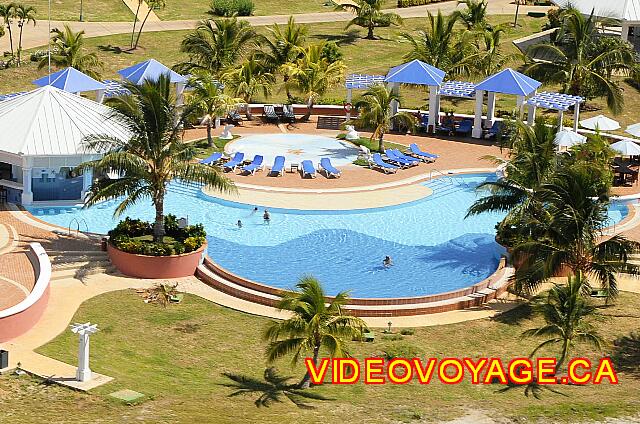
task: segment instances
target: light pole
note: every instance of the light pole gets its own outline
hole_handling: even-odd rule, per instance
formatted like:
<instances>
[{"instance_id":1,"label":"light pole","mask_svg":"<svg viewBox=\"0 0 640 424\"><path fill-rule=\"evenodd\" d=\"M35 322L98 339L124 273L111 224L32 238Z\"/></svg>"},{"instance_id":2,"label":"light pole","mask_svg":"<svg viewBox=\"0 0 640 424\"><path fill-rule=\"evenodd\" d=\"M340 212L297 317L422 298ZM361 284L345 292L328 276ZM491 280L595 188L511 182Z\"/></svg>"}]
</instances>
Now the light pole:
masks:
<instances>
[{"instance_id":1,"label":"light pole","mask_svg":"<svg viewBox=\"0 0 640 424\"><path fill-rule=\"evenodd\" d=\"M83 22L83 0L80 0L80 12L79 21L82 22Z\"/></svg>"}]
</instances>

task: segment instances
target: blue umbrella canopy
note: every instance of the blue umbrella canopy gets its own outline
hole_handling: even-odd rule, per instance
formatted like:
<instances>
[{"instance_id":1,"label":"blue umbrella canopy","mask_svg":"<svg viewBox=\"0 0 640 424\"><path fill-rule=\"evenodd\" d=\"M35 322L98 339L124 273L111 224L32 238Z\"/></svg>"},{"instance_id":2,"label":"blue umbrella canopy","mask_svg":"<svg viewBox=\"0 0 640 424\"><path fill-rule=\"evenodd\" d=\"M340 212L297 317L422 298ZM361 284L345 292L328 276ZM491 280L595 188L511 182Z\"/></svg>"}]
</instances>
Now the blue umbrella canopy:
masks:
<instances>
[{"instance_id":1,"label":"blue umbrella canopy","mask_svg":"<svg viewBox=\"0 0 640 424\"><path fill-rule=\"evenodd\" d=\"M440 86L442 83L445 76L445 72L417 59L412 61L392 68L388 73L384 81L386 82L421 85L434 86Z\"/></svg>"},{"instance_id":2,"label":"blue umbrella canopy","mask_svg":"<svg viewBox=\"0 0 640 424\"><path fill-rule=\"evenodd\" d=\"M77 70L73 68L69 67L33 81L32 83L41 87L50 85L68 92L75 93L98 90L102 90L106 89L106 85Z\"/></svg>"},{"instance_id":3,"label":"blue umbrella canopy","mask_svg":"<svg viewBox=\"0 0 640 424\"><path fill-rule=\"evenodd\" d=\"M117 71L119 75L133 83L138 85L143 83L146 80L157 80L162 75L169 74L171 83L187 83L187 78L171 70L171 69L154 59L150 59L150 60L136 64L124 69Z\"/></svg>"},{"instance_id":4,"label":"blue umbrella canopy","mask_svg":"<svg viewBox=\"0 0 640 424\"><path fill-rule=\"evenodd\" d=\"M542 83L531 78L510 68L508 68L488 78L476 85L476 90L482 90L490 92L523 96L527 96L532 93L543 84Z\"/></svg>"}]
</instances>

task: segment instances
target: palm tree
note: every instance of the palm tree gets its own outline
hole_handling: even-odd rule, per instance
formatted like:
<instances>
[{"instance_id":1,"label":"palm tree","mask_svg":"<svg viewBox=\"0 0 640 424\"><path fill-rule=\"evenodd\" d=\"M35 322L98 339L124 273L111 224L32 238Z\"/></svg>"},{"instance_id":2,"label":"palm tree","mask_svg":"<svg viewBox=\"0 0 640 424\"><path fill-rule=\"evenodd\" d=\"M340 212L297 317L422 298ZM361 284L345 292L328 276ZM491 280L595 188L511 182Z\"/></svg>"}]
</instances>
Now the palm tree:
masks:
<instances>
[{"instance_id":1,"label":"palm tree","mask_svg":"<svg viewBox=\"0 0 640 424\"><path fill-rule=\"evenodd\" d=\"M153 238L155 242L162 242L165 233L164 224L164 202L168 184L176 179L188 182L200 183L219 190L229 191L235 188L232 182L225 178L217 168L190 161L195 157L196 151L192 145L183 143L181 139L182 126L190 111L187 107L179 115L171 91L171 83L168 75L164 75L155 81L147 80L140 86L125 81L124 85L132 94L128 96L109 99L108 104L115 110L112 119L125 127L130 134L130 138L122 139L99 135L88 137L85 145L89 151L106 152L101 159L83 163L79 169L94 169L94 176L113 171L124 177L117 179L108 179L100 180L92 185L86 204L87 207L107 199L124 198L115 210L114 215L120 215L129 207L143 199L151 199L155 210L155 221L153 229Z\"/></svg>"},{"instance_id":2,"label":"palm tree","mask_svg":"<svg viewBox=\"0 0 640 424\"><path fill-rule=\"evenodd\" d=\"M495 74L505 67L505 65L516 58L517 54L503 54L501 47L503 42L502 37L506 31L502 26L497 26L482 31L479 35L482 48L476 55L477 60L473 67L474 73L482 77L488 77Z\"/></svg>"},{"instance_id":3,"label":"palm tree","mask_svg":"<svg viewBox=\"0 0 640 424\"><path fill-rule=\"evenodd\" d=\"M547 337L547 339L538 345L529 356L534 356L540 349L554 345L560 345L560 356L556 365L556 371L559 371L576 343L587 343L600 350L604 342L590 322L590 319L597 315L597 308L588 301L583 295L583 281L580 275L568 278L568 283L564 285L554 284L552 288L546 293L537 298L534 304L534 312L541 316L545 322L544 326L527 330L522 335L529 337Z\"/></svg>"},{"instance_id":4,"label":"palm tree","mask_svg":"<svg viewBox=\"0 0 640 424\"><path fill-rule=\"evenodd\" d=\"M322 400L330 400L327 397L307 390L302 390L299 383L293 384L289 383L292 377L286 377L279 375L274 367L269 367L264 370L263 380L247 376L226 372L222 374L233 382L221 385L237 390L229 395L231 397L242 395L259 394L258 398L254 402L257 407L268 407L275 403L282 403L284 398L288 399L299 408L306 409L311 409L314 407L305 402L305 399Z\"/></svg>"},{"instance_id":5,"label":"palm tree","mask_svg":"<svg viewBox=\"0 0 640 424\"><path fill-rule=\"evenodd\" d=\"M3 20L5 26L7 27L9 35L11 55L12 59L14 57L14 53L12 31L12 26L13 21L16 17L15 8L16 10L16 4L12 2L6 5L0 5L0 16Z\"/></svg>"},{"instance_id":6,"label":"palm tree","mask_svg":"<svg viewBox=\"0 0 640 424\"><path fill-rule=\"evenodd\" d=\"M26 5L22 4L15 5L15 15L18 20L19 34L19 40L17 60L18 67L21 63L22 41L22 37L24 26L28 24L29 22L33 22L34 27L36 24L36 20L35 16L36 10L31 6Z\"/></svg>"},{"instance_id":7,"label":"palm tree","mask_svg":"<svg viewBox=\"0 0 640 424\"><path fill-rule=\"evenodd\" d=\"M607 24L593 15L585 16L576 9L567 9L563 15L563 22L556 36L554 43L541 43L533 46L527 51L530 61L526 68L525 72L548 83L561 84L563 92L590 98L605 96L609 108L615 115L623 110L624 98L622 90L615 77L632 75L638 72L637 56L632 46L618 37L605 36L599 33L599 26ZM545 61L532 60L539 55L544 55Z\"/></svg>"},{"instance_id":8,"label":"palm tree","mask_svg":"<svg viewBox=\"0 0 640 424\"><path fill-rule=\"evenodd\" d=\"M270 37L263 37L260 41L262 49L257 51L254 56L262 65L263 69L274 75L282 70L282 66L299 58L303 50L307 35L307 27L303 25L297 25L292 15L290 16L286 26L282 27L277 24L267 28L271 35ZM283 75L287 97L291 100L291 95L289 90L286 85L288 78L286 74Z\"/></svg>"},{"instance_id":9,"label":"palm tree","mask_svg":"<svg viewBox=\"0 0 640 424\"><path fill-rule=\"evenodd\" d=\"M217 128L220 118L225 116L231 111L236 109L238 105L244 102L242 98L235 98L225 94L219 83L210 74L202 73L193 78L190 85L194 88L190 96L189 101L190 108L193 112L204 116L203 121L207 127L207 138L210 147L214 147L214 143L212 135L212 128L214 121Z\"/></svg>"},{"instance_id":10,"label":"palm tree","mask_svg":"<svg viewBox=\"0 0 640 424\"><path fill-rule=\"evenodd\" d=\"M56 51L51 53L51 63L55 66L60 68L67 67L72 67L90 76L95 79L100 79L100 75L96 70L101 64L95 52L89 53L84 53L84 31L74 33L66 23L63 31L58 29L53 29L51 39ZM44 56L39 63L39 69L45 68L48 64L48 57Z\"/></svg>"},{"instance_id":11,"label":"palm tree","mask_svg":"<svg viewBox=\"0 0 640 424\"><path fill-rule=\"evenodd\" d=\"M429 12L427 18L429 23L428 27L418 31L417 37L405 32L400 35L411 44L411 50L403 57L408 60L417 59L432 65L451 75L468 75L473 62L469 59L474 53L471 33L467 31L458 31L454 28L458 20L457 15L445 16L439 11L436 16Z\"/></svg>"},{"instance_id":12,"label":"palm tree","mask_svg":"<svg viewBox=\"0 0 640 424\"><path fill-rule=\"evenodd\" d=\"M462 10L456 10L455 15L465 26L469 30L483 30L488 27L487 18L487 4L486 0L459 0L458 4L465 3L466 8Z\"/></svg>"},{"instance_id":13,"label":"palm tree","mask_svg":"<svg viewBox=\"0 0 640 424\"><path fill-rule=\"evenodd\" d=\"M377 84L372 86L356 101L354 105L359 114L358 122L362 127L374 129L371 136L371 140L378 139L378 151L384 152L384 135L390 130L393 120L400 121L408 127L413 128L416 123L416 118L412 115L403 111L392 116L392 104L394 101L400 103L401 99L400 95L395 93L381 84Z\"/></svg>"},{"instance_id":14,"label":"palm tree","mask_svg":"<svg viewBox=\"0 0 640 424\"><path fill-rule=\"evenodd\" d=\"M522 259L522 263L514 274L516 290L526 293L532 293L552 277L564 272L580 277L581 283L584 287L590 287L590 280L594 280L613 297L617 294L617 274L621 272L637 274L638 268L628 262L630 255L638 251L640 244L630 240L619 234L603 237L601 231L607 224L608 190L593 175L581 167L570 167L556 172L550 180L539 187L533 194L538 204L543 205L544 214L531 218L540 230L537 234L519 241L512 249L513 257Z\"/></svg>"},{"instance_id":15,"label":"palm tree","mask_svg":"<svg viewBox=\"0 0 640 424\"><path fill-rule=\"evenodd\" d=\"M133 49L134 45L134 41L135 37L136 27L138 20L139 12L142 4L144 0L137 0L137 5L133 21L131 37L130 43L130 47Z\"/></svg>"},{"instance_id":16,"label":"palm tree","mask_svg":"<svg viewBox=\"0 0 640 424\"><path fill-rule=\"evenodd\" d=\"M250 104L256 95L260 94L267 98L271 94L275 81L275 77L265 69L263 65L252 57L244 62L242 65L235 69L231 69L224 73L221 78L226 87L230 89L234 96L241 98L247 105ZM252 117L249 106L246 110L247 119L251 121Z\"/></svg>"},{"instance_id":17,"label":"palm tree","mask_svg":"<svg viewBox=\"0 0 640 424\"><path fill-rule=\"evenodd\" d=\"M354 12L357 15L346 25L345 30L354 25L359 26L368 30L366 39L375 39L374 33L374 29L380 27L388 27L392 25L400 25L402 21L401 17L395 13L383 13L382 9L384 2L383 0L355 0L351 2L340 3L339 0L335 2L337 7Z\"/></svg>"},{"instance_id":18,"label":"palm tree","mask_svg":"<svg viewBox=\"0 0 640 424\"><path fill-rule=\"evenodd\" d=\"M138 30L138 33L133 47L134 51L137 48L142 32L147 20L151 13L155 9L164 9L166 6L166 0L146 0L147 6L148 4L148 9L146 14Z\"/></svg>"},{"instance_id":19,"label":"palm tree","mask_svg":"<svg viewBox=\"0 0 640 424\"><path fill-rule=\"evenodd\" d=\"M307 103L307 113L301 119L306 121L310 118L316 100L327 92L331 88L336 85L342 80L346 67L341 60L330 63L323 55L324 43L319 43L308 47L302 51L301 57L292 62L283 65L283 72L288 78L286 83L286 87L291 90L296 90L304 95Z\"/></svg>"},{"instance_id":20,"label":"palm tree","mask_svg":"<svg viewBox=\"0 0 640 424\"><path fill-rule=\"evenodd\" d=\"M189 59L175 67L181 71L188 72L199 69L207 71L217 76L223 69L236 63L248 50L251 45L255 43L256 33L246 21L239 21L235 18L200 21L195 31L187 35L181 43L181 51L188 54Z\"/></svg>"},{"instance_id":21,"label":"palm tree","mask_svg":"<svg viewBox=\"0 0 640 424\"><path fill-rule=\"evenodd\" d=\"M327 299L320 283L317 279L311 276L303 276L296 285L298 291L285 293L278 304L278 309L290 311L294 316L286 320L272 322L267 328L264 334L264 339L270 342L266 352L267 359L270 363L282 357L292 354L292 362L297 363L302 356L312 352L313 362L317 366L320 350L325 349L331 357L344 357L349 356L346 342L360 335L367 326L360 318L344 314L342 309L349 299L347 292L340 292L331 300ZM310 383L310 376L308 371L299 385L303 388L308 388Z\"/></svg>"}]
</instances>

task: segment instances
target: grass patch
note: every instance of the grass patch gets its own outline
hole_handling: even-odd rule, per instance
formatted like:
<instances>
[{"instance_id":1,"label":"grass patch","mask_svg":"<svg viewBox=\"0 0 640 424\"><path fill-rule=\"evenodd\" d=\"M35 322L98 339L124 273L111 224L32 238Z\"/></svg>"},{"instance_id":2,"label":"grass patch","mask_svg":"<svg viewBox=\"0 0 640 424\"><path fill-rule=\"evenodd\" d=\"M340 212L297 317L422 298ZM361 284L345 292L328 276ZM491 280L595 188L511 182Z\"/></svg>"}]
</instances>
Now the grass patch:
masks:
<instances>
[{"instance_id":1,"label":"grass patch","mask_svg":"<svg viewBox=\"0 0 640 424\"><path fill-rule=\"evenodd\" d=\"M134 16L122 0L83 0L83 16L85 21L101 22L118 21L132 21ZM51 0L51 20L75 21L79 21L80 9L80 1L76 0ZM30 0L26 3L36 8L38 25L46 25L48 10L48 0ZM24 30L27 32L28 28Z\"/></svg>"},{"instance_id":2,"label":"grass patch","mask_svg":"<svg viewBox=\"0 0 640 424\"><path fill-rule=\"evenodd\" d=\"M214 137L214 146L209 146L208 140L206 138L194 141L193 142L194 146L196 149L196 159L201 159L205 158L209 156L215 152L224 152L224 147L230 142L241 137L235 134L233 140L225 140L218 137Z\"/></svg>"},{"instance_id":3,"label":"grass patch","mask_svg":"<svg viewBox=\"0 0 640 424\"><path fill-rule=\"evenodd\" d=\"M289 422L398 422L417 414L435 421L449 419L464 414L466 406L473 405L492 415L522 422L579 422L611 416L627 416L636 414L640 407L640 378L620 372L620 384L559 388L567 397L546 393L541 401L525 397L519 389L499 394L494 386L446 385L435 383L428 385L339 386L327 385L312 389L336 400L328 402L314 402L315 410L300 410L288 404L277 404L270 408L256 408L250 398L228 397L230 390L217 384L225 381L221 373L227 371L260 377L264 368L264 344L261 340L262 331L268 320L220 307L194 296L186 295L182 303L163 308L143 302L133 291L120 291L99 296L84 303L71 322L96 322L104 330L92 337L92 370L115 377L114 381L85 395L55 387L40 387L35 381L7 376L0 377L0 392L8 395L0 405L0 416L15 412L15 405L20 405L20 423L31 423L57 420L81 404L84 421L121 422L133 419L149 422L207 422L214 415L217 423L259 422L267 424ZM353 357L360 358L384 354L392 356L414 352L423 357L473 357L495 356L505 358L527 355L540 340L521 338L522 331L538 324L528 316L524 308L507 313L499 320L481 320L464 323L415 329L415 336L396 341L377 339L373 342L351 342L349 347ZM610 342L637 329L640 295L622 293L614 305L604 309L605 318L597 323L598 331ZM69 363L75 363L77 352L77 337L66 330L50 343L40 348L38 352ZM141 405L127 406L107 400L109 394L123 388L143 393L150 398ZM302 366L292 368L287 359L277 364L283 374L299 378L303 372ZM581 347L574 354L596 358L596 353Z\"/></svg>"},{"instance_id":4,"label":"grass patch","mask_svg":"<svg viewBox=\"0 0 640 424\"><path fill-rule=\"evenodd\" d=\"M349 140L348 142L359 146L363 146L367 147L370 151L374 152L378 152L378 140L372 140L366 137L361 137L356 140ZM400 144L388 141L384 141L384 145L386 149L397 149L402 150L407 149L405 145ZM336 138L343 140L345 139L345 134L339 134Z\"/></svg>"}]
</instances>

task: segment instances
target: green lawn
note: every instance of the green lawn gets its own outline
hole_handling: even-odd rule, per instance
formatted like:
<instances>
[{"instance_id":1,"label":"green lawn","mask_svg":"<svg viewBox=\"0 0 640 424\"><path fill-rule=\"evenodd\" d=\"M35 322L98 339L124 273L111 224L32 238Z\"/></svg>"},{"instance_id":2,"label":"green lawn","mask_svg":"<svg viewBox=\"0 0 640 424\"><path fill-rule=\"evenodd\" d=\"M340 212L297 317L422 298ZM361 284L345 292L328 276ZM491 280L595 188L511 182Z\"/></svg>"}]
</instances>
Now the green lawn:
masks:
<instances>
[{"instance_id":1,"label":"green lawn","mask_svg":"<svg viewBox=\"0 0 640 424\"><path fill-rule=\"evenodd\" d=\"M128 21L133 19L133 15L123 2L122 0L83 0L84 21ZM52 20L65 20L78 21L80 12L80 0L51 0L51 16ZM40 22L40 25L45 25L48 13L48 0L29 0L24 3L33 6L37 12L37 18Z\"/></svg>"},{"instance_id":2,"label":"green lawn","mask_svg":"<svg viewBox=\"0 0 640 424\"><path fill-rule=\"evenodd\" d=\"M403 57L409 50L408 44L399 37L403 31L413 32L425 24L424 19L406 19L402 28L384 28L376 30L381 40L366 40L362 38L365 31L356 27L344 32L344 23L328 23L309 25L310 41L336 41L341 46L348 73L362 73L385 74L390 67L403 62ZM119 50L128 46L129 36L125 34L115 36L91 38L87 40L88 49L97 50L104 67L102 73L105 78L114 78L116 70L149 58L155 58L170 66L186 58L179 51L180 43L186 32L182 31L143 34L141 41L141 48L132 53ZM46 74L45 70L38 71L32 62L26 66L0 71L0 94L33 88L29 81ZM509 28L504 38L504 48L506 52L516 52L512 40L540 30L547 18L523 17L520 21L523 26L516 30ZM625 112L616 118L624 126L638 121L637 112L640 107L640 94L637 89L623 82L626 105ZM427 91L418 89L410 90L405 89L400 93L404 96L403 106L427 109ZM458 100L454 102L446 100L442 102L442 108L452 108L459 113L473 113L473 100ZM335 103L342 103L346 95L344 88L338 85L326 94L324 101ZM515 106L515 98L508 96L498 96L496 107L498 111L511 111ZM602 99L598 99L590 104L594 109L583 114L583 117L604 113L610 115ZM491 20L494 24L511 22L512 16L492 16ZM285 100L284 92L277 88L269 100L276 102ZM265 27L257 27L259 32L267 32ZM548 91L558 87L542 87ZM511 65L516 68L522 62L518 62Z\"/></svg>"},{"instance_id":3,"label":"green lawn","mask_svg":"<svg viewBox=\"0 0 640 424\"><path fill-rule=\"evenodd\" d=\"M92 337L92 370L115 377L115 381L84 395L54 386L48 387L25 378L0 377L0 390L4 401L0 403L0 416L11 416L19 423L59 422L65 411L82 411L82 422L97 420L104 423L139 422L294 423L389 423L447 419L462 415L467 409L480 409L488 414L526 422L566 422L636 414L640 408L640 378L621 372L619 386L609 385L559 388L566 396L546 392L541 401L525 397L520 389L498 394L495 386L447 385L436 383L431 385L335 386L329 385L313 389L336 400L314 403L316 410L300 410L289 404L277 404L270 408L255 408L251 398L229 398L230 390L218 384L226 382L221 373L227 371L256 376L260 375L264 367L264 344L259 337L268 320L223 308L188 294L181 304L164 308L143 303L142 298L130 290L101 295L84 303L71 322L97 322L102 330ZM537 340L522 339L521 332L535 324L527 315L526 308L520 308L496 320L482 320L444 326L416 329L414 336L384 335L379 329L374 343L351 342L350 348L354 357L362 358L390 351L422 357L470 357L495 356L503 358L528 355ZM622 293L614 306L602 309L606 317L596 325L608 341L638 330L640 296ZM74 364L77 352L77 337L66 330L62 335L40 349L40 353ZM135 406L125 406L105 396L122 388L145 393L147 400ZM277 365L284 374L300 378L303 368L291 369L287 360ZM580 348L576 353L594 356L593 352Z\"/></svg>"}]
</instances>

